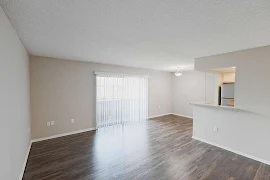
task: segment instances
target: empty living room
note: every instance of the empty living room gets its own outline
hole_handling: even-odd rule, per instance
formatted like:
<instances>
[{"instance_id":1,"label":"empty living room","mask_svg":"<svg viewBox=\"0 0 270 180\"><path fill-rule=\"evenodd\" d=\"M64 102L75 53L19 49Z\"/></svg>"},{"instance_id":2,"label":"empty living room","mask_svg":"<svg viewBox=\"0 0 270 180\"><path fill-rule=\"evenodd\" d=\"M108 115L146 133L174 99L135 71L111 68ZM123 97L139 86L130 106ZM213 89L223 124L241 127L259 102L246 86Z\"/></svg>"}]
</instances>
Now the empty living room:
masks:
<instances>
[{"instance_id":1,"label":"empty living room","mask_svg":"<svg viewBox=\"0 0 270 180\"><path fill-rule=\"evenodd\" d=\"M1 139L0 158L0 180L270 180L270 0L237 0L233 1L221 0L85 0L0 0L0 112L1 118L0 135Z\"/></svg>"}]
</instances>

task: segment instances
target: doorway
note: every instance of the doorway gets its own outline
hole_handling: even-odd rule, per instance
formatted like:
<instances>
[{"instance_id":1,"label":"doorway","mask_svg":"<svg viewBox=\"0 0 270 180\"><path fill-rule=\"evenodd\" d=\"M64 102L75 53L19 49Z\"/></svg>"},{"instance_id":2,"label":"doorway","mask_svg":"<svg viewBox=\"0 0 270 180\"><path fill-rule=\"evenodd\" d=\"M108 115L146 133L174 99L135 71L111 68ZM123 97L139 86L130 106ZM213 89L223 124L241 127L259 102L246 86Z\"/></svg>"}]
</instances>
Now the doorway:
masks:
<instances>
[{"instance_id":1,"label":"doorway","mask_svg":"<svg viewBox=\"0 0 270 180\"><path fill-rule=\"evenodd\" d=\"M100 73L96 73L96 118L97 128L112 125L125 123L142 121L148 119L148 77L140 76L121 75L113 74Z\"/></svg>"}]
</instances>

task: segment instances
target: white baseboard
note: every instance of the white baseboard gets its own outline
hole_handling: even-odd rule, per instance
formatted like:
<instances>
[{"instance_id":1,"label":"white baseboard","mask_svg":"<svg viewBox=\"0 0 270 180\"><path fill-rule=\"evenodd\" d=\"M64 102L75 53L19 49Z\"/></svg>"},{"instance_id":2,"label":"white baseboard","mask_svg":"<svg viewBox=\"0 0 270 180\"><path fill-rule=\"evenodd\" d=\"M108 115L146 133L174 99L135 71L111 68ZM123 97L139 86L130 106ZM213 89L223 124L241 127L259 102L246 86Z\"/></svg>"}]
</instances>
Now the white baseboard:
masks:
<instances>
[{"instance_id":1,"label":"white baseboard","mask_svg":"<svg viewBox=\"0 0 270 180\"><path fill-rule=\"evenodd\" d=\"M32 141L30 141L29 147L28 147L26 155L24 161L21 172L19 178L19 180L22 180L26 166L29 154L31 149Z\"/></svg>"},{"instance_id":2,"label":"white baseboard","mask_svg":"<svg viewBox=\"0 0 270 180\"><path fill-rule=\"evenodd\" d=\"M171 115L173 113L165 113L167 114L162 114L154 116L151 116L147 118L149 119L159 117L166 116L167 115Z\"/></svg>"},{"instance_id":3,"label":"white baseboard","mask_svg":"<svg viewBox=\"0 0 270 180\"><path fill-rule=\"evenodd\" d=\"M165 116L168 115L174 115L187 118L192 119L194 118L191 116L187 116L179 114L173 113L165 113L167 114L162 114L154 116L148 117L148 119L159 117Z\"/></svg>"},{"instance_id":4,"label":"white baseboard","mask_svg":"<svg viewBox=\"0 0 270 180\"><path fill-rule=\"evenodd\" d=\"M223 149L240 155L254 160L265 164L270 165L270 161L265 160L251 155L235 150L221 145L205 140L194 136L192 136L193 139L209 144Z\"/></svg>"},{"instance_id":5,"label":"white baseboard","mask_svg":"<svg viewBox=\"0 0 270 180\"><path fill-rule=\"evenodd\" d=\"M191 116L187 116L179 114L174 113L170 113L177 116L185 117L186 118L193 119L193 117Z\"/></svg>"},{"instance_id":6,"label":"white baseboard","mask_svg":"<svg viewBox=\"0 0 270 180\"><path fill-rule=\"evenodd\" d=\"M33 138L32 143L35 142L43 141L45 140L61 137L71 135L85 132L95 130L97 129L94 127L92 128L90 128L76 131L65 133L51 136L42 138L34 139Z\"/></svg>"}]
</instances>

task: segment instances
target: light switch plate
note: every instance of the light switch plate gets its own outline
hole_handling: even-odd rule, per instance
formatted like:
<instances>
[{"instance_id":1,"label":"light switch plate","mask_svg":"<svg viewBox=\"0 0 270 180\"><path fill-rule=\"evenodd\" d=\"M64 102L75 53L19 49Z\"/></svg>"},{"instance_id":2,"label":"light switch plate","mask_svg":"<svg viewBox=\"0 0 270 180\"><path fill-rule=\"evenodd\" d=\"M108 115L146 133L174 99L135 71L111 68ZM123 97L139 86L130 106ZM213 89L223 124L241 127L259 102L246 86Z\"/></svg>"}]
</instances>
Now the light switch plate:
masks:
<instances>
[{"instance_id":1,"label":"light switch plate","mask_svg":"<svg viewBox=\"0 0 270 180\"><path fill-rule=\"evenodd\" d=\"M50 122L47 122L47 126L50 126L51 125Z\"/></svg>"},{"instance_id":2,"label":"light switch plate","mask_svg":"<svg viewBox=\"0 0 270 180\"><path fill-rule=\"evenodd\" d=\"M54 126L54 121L52 121L50 122L51 126Z\"/></svg>"}]
</instances>

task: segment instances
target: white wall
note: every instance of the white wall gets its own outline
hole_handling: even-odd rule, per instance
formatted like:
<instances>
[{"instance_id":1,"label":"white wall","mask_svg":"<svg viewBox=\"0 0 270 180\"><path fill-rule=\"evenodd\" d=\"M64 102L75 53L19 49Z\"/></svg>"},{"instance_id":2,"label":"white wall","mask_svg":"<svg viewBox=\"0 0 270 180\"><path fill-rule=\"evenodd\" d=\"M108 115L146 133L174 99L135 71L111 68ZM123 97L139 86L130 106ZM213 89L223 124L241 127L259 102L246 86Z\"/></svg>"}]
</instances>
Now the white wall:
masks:
<instances>
[{"instance_id":1,"label":"white wall","mask_svg":"<svg viewBox=\"0 0 270 180\"><path fill-rule=\"evenodd\" d=\"M97 71L121 73L132 74L145 75L149 76L149 116L155 116L172 112L172 83L172 73L152 70L125 67L99 64L86 62L73 61L31 56L30 61L31 89L32 130L33 128L32 137L33 139L45 137L95 127L95 77L94 72ZM47 121L55 121L55 125L49 127L45 126ZM75 124L73 124L69 121L74 118L75 120Z\"/></svg>"},{"instance_id":2,"label":"white wall","mask_svg":"<svg viewBox=\"0 0 270 180\"><path fill-rule=\"evenodd\" d=\"M236 71L235 78L236 82L235 87L235 103L236 107L242 108L262 115L270 117L269 111L270 101L270 83L268 83L270 74L269 68L270 66L270 45L265 47L257 48L246 50L229 53L201 58L195 59L195 70L203 70L219 68L228 67L236 67Z\"/></svg>"},{"instance_id":3,"label":"white wall","mask_svg":"<svg viewBox=\"0 0 270 180\"><path fill-rule=\"evenodd\" d=\"M235 102L235 107L246 110L245 111L233 112L220 109L209 109L202 107L198 107L194 108L194 135L211 142L233 149L260 159L267 160L270 164L270 146L268 142L270 134L270 92L270 82L269 84L270 73L269 69L270 65L270 46L253 49L218 55L209 57L199 58L195 60L195 66L196 70L203 70L237 66L236 67ZM213 126L218 125L220 130L218 133L213 133Z\"/></svg>"},{"instance_id":4,"label":"white wall","mask_svg":"<svg viewBox=\"0 0 270 180\"><path fill-rule=\"evenodd\" d=\"M185 71L182 76L178 77L177 76L173 76L172 84L173 98L173 113L176 114L191 117L193 116L193 107L189 103L193 102L204 101L208 102L215 103L216 101L215 97L217 88L217 79L217 75L211 73L207 73L198 71Z\"/></svg>"},{"instance_id":5,"label":"white wall","mask_svg":"<svg viewBox=\"0 0 270 180\"><path fill-rule=\"evenodd\" d=\"M28 56L27 52L20 41L16 33L9 22L1 7L0 8L0 81L1 85L0 90L0 111L1 117L0 136L1 140L0 157L0 180L17 180L21 173L29 145L30 141L30 135L28 132L28 128L30 128L29 85Z\"/></svg>"},{"instance_id":6,"label":"white wall","mask_svg":"<svg viewBox=\"0 0 270 180\"><path fill-rule=\"evenodd\" d=\"M208 107L194 106L193 116L193 136L202 140L210 142L212 144L216 144L237 152L250 158L252 158L268 164L270 165L270 147L269 143L270 131L270 119L253 113L242 111L235 112L232 110L217 108ZM219 128L219 132L214 132L214 126L217 126Z\"/></svg>"}]
</instances>

